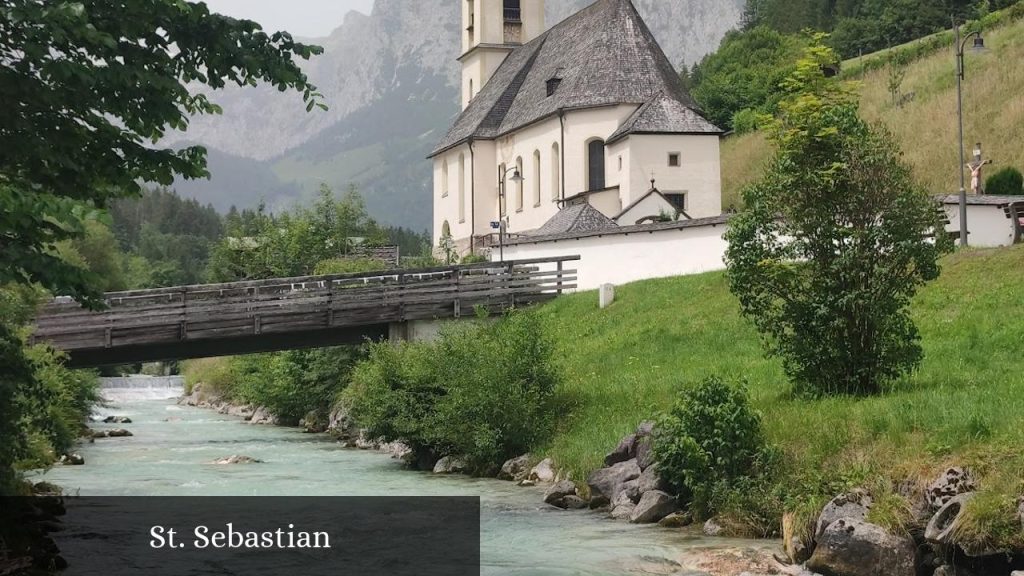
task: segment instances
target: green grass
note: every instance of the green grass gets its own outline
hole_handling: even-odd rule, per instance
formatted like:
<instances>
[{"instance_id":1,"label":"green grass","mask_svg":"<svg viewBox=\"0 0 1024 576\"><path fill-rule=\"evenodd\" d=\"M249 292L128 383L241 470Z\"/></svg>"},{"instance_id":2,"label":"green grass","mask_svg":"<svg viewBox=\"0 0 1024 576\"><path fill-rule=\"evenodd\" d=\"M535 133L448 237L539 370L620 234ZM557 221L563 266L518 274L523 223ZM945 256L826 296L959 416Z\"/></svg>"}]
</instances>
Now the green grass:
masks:
<instances>
[{"instance_id":1,"label":"green grass","mask_svg":"<svg viewBox=\"0 0 1024 576\"><path fill-rule=\"evenodd\" d=\"M882 503L872 515L876 521L897 529L908 520L906 502L895 496L894 485L908 479L920 487L950 465L967 465L981 475L982 496L962 530L966 538L1017 546L1024 545L1019 523L1012 520L1015 498L1024 492L1024 417L1024 246L997 250L970 250L946 258L942 278L924 289L914 302L914 315L921 331L926 357L920 369L882 396L867 398L844 397L810 401L793 398L779 362L764 358L758 336L749 323L741 318L723 273L640 282L618 288L614 305L599 311L595 292L581 293L559 299L538 310L554 336L566 378L562 391L571 408L559 434L545 451L577 479L601 465L602 456L641 421L668 407L677 387L712 374L749 381L753 403L763 414L767 437L783 450L785 466L778 482L784 484L794 512L807 516L838 489L862 484L875 492Z\"/></svg>"}]
</instances>

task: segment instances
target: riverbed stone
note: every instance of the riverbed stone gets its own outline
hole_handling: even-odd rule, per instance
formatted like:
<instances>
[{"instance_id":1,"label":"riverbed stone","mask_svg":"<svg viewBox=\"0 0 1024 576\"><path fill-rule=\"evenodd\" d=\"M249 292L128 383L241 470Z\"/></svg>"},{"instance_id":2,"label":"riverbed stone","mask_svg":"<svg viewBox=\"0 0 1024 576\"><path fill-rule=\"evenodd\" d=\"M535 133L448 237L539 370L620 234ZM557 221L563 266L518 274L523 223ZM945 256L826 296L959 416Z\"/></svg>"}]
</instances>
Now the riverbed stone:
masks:
<instances>
[{"instance_id":1,"label":"riverbed stone","mask_svg":"<svg viewBox=\"0 0 1024 576\"><path fill-rule=\"evenodd\" d=\"M466 463L461 459L454 456L446 456L441 458L433 465L433 474L455 474L464 473L466 469Z\"/></svg>"},{"instance_id":2,"label":"riverbed stone","mask_svg":"<svg viewBox=\"0 0 1024 576\"><path fill-rule=\"evenodd\" d=\"M564 508L570 510L580 510L588 508L589 504L586 500L576 495L568 495L563 500Z\"/></svg>"},{"instance_id":3,"label":"riverbed stone","mask_svg":"<svg viewBox=\"0 0 1024 576\"><path fill-rule=\"evenodd\" d=\"M815 529L815 539L820 538L828 526L840 519L865 520L873 502L871 497L864 489L855 489L845 494L839 495L826 504L819 516Z\"/></svg>"},{"instance_id":4,"label":"riverbed stone","mask_svg":"<svg viewBox=\"0 0 1024 576\"><path fill-rule=\"evenodd\" d=\"M62 456L60 460L61 464L65 465L74 466L79 466L85 464L85 460L80 454L74 453L70 453Z\"/></svg>"},{"instance_id":5,"label":"riverbed stone","mask_svg":"<svg viewBox=\"0 0 1024 576\"><path fill-rule=\"evenodd\" d=\"M628 501L612 508L610 513L610 517L617 520L630 520L636 505Z\"/></svg>"},{"instance_id":6,"label":"riverbed stone","mask_svg":"<svg viewBox=\"0 0 1024 576\"><path fill-rule=\"evenodd\" d=\"M279 423L278 418L274 415L265 407L260 406L254 410L249 422L254 425L278 425Z\"/></svg>"},{"instance_id":7,"label":"riverbed stone","mask_svg":"<svg viewBox=\"0 0 1024 576\"><path fill-rule=\"evenodd\" d=\"M630 523L639 524L655 523L661 520L678 509L676 499L663 491L653 490L644 493L639 502L636 506L630 518Z\"/></svg>"},{"instance_id":8,"label":"riverbed stone","mask_svg":"<svg viewBox=\"0 0 1024 576\"><path fill-rule=\"evenodd\" d=\"M714 518L709 519L703 524L702 531L706 536L713 537L721 536L724 531L724 527Z\"/></svg>"},{"instance_id":9,"label":"riverbed stone","mask_svg":"<svg viewBox=\"0 0 1024 576\"><path fill-rule=\"evenodd\" d=\"M567 480L563 480L554 484L545 491L543 500L547 504L564 509L568 508L568 504L565 497L572 496L577 496L577 487L574 482Z\"/></svg>"},{"instance_id":10,"label":"riverbed stone","mask_svg":"<svg viewBox=\"0 0 1024 576\"><path fill-rule=\"evenodd\" d=\"M117 428L106 431L106 437L113 438L130 437L134 434L128 430L120 428Z\"/></svg>"},{"instance_id":11,"label":"riverbed stone","mask_svg":"<svg viewBox=\"0 0 1024 576\"><path fill-rule=\"evenodd\" d=\"M970 471L960 467L950 467L943 474L929 485L925 491L925 497L933 513L944 506L952 499L961 494L973 492L977 489L976 481Z\"/></svg>"},{"instance_id":12,"label":"riverbed stone","mask_svg":"<svg viewBox=\"0 0 1024 576\"><path fill-rule=\"evenodd\" d=\"M123 424L129 424L133 422L129 417L121 416L115 416L111 415L104 418L102 423L106 423Z\"/></svg>"},{"instance_id":13,"label":"riverbed stone","mask_svg":"<svg viewBox=\"0 0 1024 576\"><path fill-rule=\"evenodd\" d=\"M263 463L263 461L252 457L241 455L234 455L218 459L211 462L216 465L231 465L250 464Z\"/></svg>"},{"instance_id":14,"label":"riverbed stone","mask_svg":"<svg viewBox=\"0 0 1024 576\"><path fill-rule=\"evenodd\" d=\"M623 484L640 476L641 471L635 459L616 464L610 467L599 469L590 474L587 479L587 483L591 491L592 500L603 500L604 504L614 502L616 497L623 488Z\"/></svg>"},{"instance_id":15,"label":"riverbed stone","mask_svg":"<svg viewBox=\"0 0 1024 576\"><path fill-rule=\"evenodd\" d=\"M839 519L828 526L820 537L814 552L807 564L807 569L827 575L848 576L915 576L917 564L917 548L912 538L890 534L882 527L854 519Z\"/></svg>"},{"instance_id":16,"label":"riverbed stone","mask_svg":"<svg viewBox=\"0 0 1024 576\"><path fill-rule=\"evenodd\" d=\"M641 495L647 492L658 490L666 492L670 491L667 483L662 480L659 474L657 465L653 464L644 469L637 481L638 489Z\"/></svg>"},{"instance_id":17,"label":"riverbed stone","mask_svg":"<svg viewBox=\"0 0 1024 576\"><path fill-rule=\"evenodd\" d=\"M605 466L612 466L618 463L627 461L635 457L635 447L637 439L636 434L629 434L621 439L619 443L614 450L605 456L604 463Z\"/></svg>"},{"instance_id":18,"label":"riverbed stone","mask_svg":"<svg viewBox=\"0 0 1024 576\"><path fill-rule=\"evenodd\" d=\"M693 516L688 512L673 512L658 521L658 525L665 528L681 528L689 526L693 524Z\"/></svg>"},{"instance_id":19,"label":"riverbed stone","mask_svg":"<svg viewBox=\"0 0 1024 576\"><path fill-rule=\"evenodd\" d=\"M625 495L628 499L634 503L638 503L643 493L640 489L640 485L639 484L640 478L637 478L623 483L622 485L620 494Z\"/></svg>"},{"instance_id":20,"label":"riverbed stone","mask_svg":"<svg viewBox=\"0 0 1024 576\"><path fill-rule=\"evenodd\" d=\"M539 483L547 483L554 482L556 478L553 461L549 458L546 458L531 469L528 477L529 479Z\"/></svg>"},{"instance_id":21,"label":"riverbed stone","mask_svg":"<svg viewBox=\"0 0 1024 576\"><path fill-rule=\"evenodd\" d=\"M507 460L502 466L498 474L497 478L501 480L514 481L518 481L522 479L528 474L528 469L531 455L527 454Z\"/></svg>"}]
</instances>

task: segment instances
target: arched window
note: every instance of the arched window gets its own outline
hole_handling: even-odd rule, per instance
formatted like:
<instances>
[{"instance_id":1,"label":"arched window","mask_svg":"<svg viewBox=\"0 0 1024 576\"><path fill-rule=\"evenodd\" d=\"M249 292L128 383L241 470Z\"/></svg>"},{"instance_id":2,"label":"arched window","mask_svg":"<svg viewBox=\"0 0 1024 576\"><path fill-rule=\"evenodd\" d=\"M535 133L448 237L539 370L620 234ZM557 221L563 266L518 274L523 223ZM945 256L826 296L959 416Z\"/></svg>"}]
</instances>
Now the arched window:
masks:
<instances>
[{"instance_id":1,"label":"arched window","mask_svg":"<svg viewBox=\"0 0 1024 576\"><path fill-rule=\"evenodd\" d=\"M522 211L524 207L524 182L522 181L515 183L516 193L516 211ZM522 157L517 157L516 162L516 168L521 177L523 173L523 161Z\"/></svg>"},{"instance_id":2,"label":"arched window","mask_svg":"<svg viewBox=\"0 0 1024 576\"><path fill-rule=\"evenodd\" d=\"M469 98L470 102L473 99L474 95L474 88L473 79L469 79Z\"/></svg>"},{"instance_id":3,"label":"arched window","mask_svg":"<svg viewBox=\"0 0 1024 576\"><path fill-rule=\"evenodd\" d=\"M445 159L442 164L441 171L441 185L442 197L447 197L449 192L449 168L447 160Z\"/></svg>"},{"instance_id":4,"label":"arched window","mask_svg":"<svg viewBox=\"0 0 1024 576\"><path fill-rule=\"evenodd\" d=\"M587 161L588 191L602 190L606 187L605 180L605 142L599 139L591 140L587 145Z\"/></svg>"},{"instance_id":5,"label":"arched window","mask_svg":"<svg viewBox=\"0 0 1024 576\"><path fill-rule=\"evenodd\" d=\"M533 174L531 186L532 185L534 206L538 208L541 204L541 155L539 150L535 150L533 157Z\"/></svg>"},{"instance_id":6,"label":"arched window","mask_svg":"<svg viewBox=\"0 0 1024 576\"><path fill-rule=\"evenodd\" d=\"M551 160L551 197L553 201L558 201L560 197L561 181L561 161L559 145L557 142L552 145Z\"/></svg>"},{"instance_id":7,"label":"arched window","mask_svg":"<svg viewBox=\"0 0 1024 576\"><path fill-rule=\"evenodd\" d=\"M451 234L450 225L446 219L443 224L441 234L441 238L443 239L447 238L451 238Z\"/></svg>"},{"instance_id":8,"label":"arched window","mask_svg":"<svg viewBox=\"0 0 1024 576\"><path fill-rule=\"evenodd\" d=\"M466 218L465 214L466 210L465 167L465 153L459 155L458 170L458 204L459 222L464 223Z\"/></svg>"}]
</instances>

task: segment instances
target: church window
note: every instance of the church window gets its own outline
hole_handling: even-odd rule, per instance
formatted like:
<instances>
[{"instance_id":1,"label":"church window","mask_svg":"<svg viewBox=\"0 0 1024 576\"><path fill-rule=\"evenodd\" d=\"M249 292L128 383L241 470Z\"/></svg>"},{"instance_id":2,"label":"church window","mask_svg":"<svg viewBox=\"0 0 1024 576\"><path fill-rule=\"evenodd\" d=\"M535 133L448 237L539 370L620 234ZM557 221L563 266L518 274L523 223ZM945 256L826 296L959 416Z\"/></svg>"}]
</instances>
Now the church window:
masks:
<instances>
[{"instance_id":1,"label":"church window","mask_svg":"<svg viewBox=\"0 0 1024 576\"><path fill-rule=\"evenodd\" d=\"M668 154L668 163L669 167L679 167L681 164L681 154L677 152L673 152Z\"/></svg>"},{"instance_id":2,"label":"church window","mask_svg":"<svg viewBox=\"0 0 1024 576\"><path fill-rule=\"evenodd\" d=\"M504 10L504 20L507 22L521 22L521 4L520 0L504 0L503 6Z\"/></svg>"},{"instance_id":3,"label":"church window","mask_svg":"<svg viewBox=\"0 0 1024 576\"><path fill-rule=\"evenodd\" d=\"M552 145L551 160L551 196L553 201L557 201L559 198L559 194L561 186L561 161L559 145L557 142Z\"/></svg>"},{"instance_id":4,"label":"church window","mask_svg":"<svg viewBox=\"0 0 1024 576\"><path fill-rule=\"evenodd\" d=\"M441 173L441 179L442 197L447 197L449 192L449 168L447 160L444 160L442 164Z\"/></svg>"},{"instance_id":5,"label":"church window","mask_svg":"<svg viewBox=\"0 0 1024 576\"><path fill-rule=\"evenodd\" d=\"M466 219L466 201L465 178L465 155L460 153L458 167L458 198L459 222L464 223Z\"/></svg>"},{"instance_id":6,"label":"church window","mask_svg":"<svg viewBox=\"0 0 1024 576\"><path fill-rule=\"evenodd\" d=\"M516 211L521 212L524 207L524 181L519 181L521 182L514 183L516 191ZM521 176L523 173L523 161L522 157L517 157L516 162L516 169Z\"/></svg>"},{"instance_id":7,"label":"church window","mask_svg":"<svg viewBox=\"0 0 1024 576\"><path fill-rule=\"evenodd\" d=\"M687 210L687 192L682 192L680 193L668 193L664 194L666 199L677 211L684 212Z\"/></svg>"},{"instance_id":8,"label":"church window","mask_svg":"<svg viewBox=\"0 0 1024 576\"><path fill-rule=\"evenodd\" d=\"M605 142L599 139L591 140L587 145L587 177L588 191L594 191L606 189L605 176Z\"/></svg>"},{"instance_id":9,"label":"church window","mask_svg":"<svg viewBox=\"0 0 1024 576\"><path fill-rule=\"evenodd\" d=\"M623 158L620 154L618 157L618 170L621 172L623 168Z\"/></svg>"},{"instance_id":10,"label":"church window","mask_svg":"<svg viewBox=\"0 0 1024 576\"><path fill-rule=\"evenodd\" d=\"M541 154L539 150L535 150L533 157L533 169L531 183L533 194L534 206L538 208L541 204Z\"/></svg>"}]
</instances>

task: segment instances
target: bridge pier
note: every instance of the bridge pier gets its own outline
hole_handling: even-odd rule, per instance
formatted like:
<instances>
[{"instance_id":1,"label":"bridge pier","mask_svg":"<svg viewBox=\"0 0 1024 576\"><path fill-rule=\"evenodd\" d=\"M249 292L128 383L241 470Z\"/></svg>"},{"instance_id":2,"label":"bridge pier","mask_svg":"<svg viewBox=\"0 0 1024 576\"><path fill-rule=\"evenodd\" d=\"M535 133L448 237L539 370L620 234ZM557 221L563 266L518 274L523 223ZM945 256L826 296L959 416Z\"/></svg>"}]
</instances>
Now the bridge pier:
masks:
<instances>
[{"instance_id":1,"label":"bridge pier","mask_svg":"<svg viewBox=\"0 0 1024 576\"><path fill-rule=\"evenodd\" d=\"M445 321L441 320L412 320L403 322L393 322L388 325L388 339L392 342L432 342L438 338Z\"/></svg>"}]
</instances>

